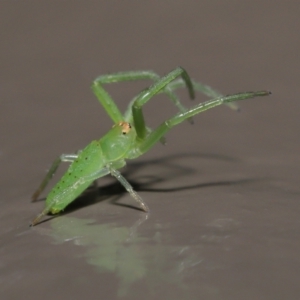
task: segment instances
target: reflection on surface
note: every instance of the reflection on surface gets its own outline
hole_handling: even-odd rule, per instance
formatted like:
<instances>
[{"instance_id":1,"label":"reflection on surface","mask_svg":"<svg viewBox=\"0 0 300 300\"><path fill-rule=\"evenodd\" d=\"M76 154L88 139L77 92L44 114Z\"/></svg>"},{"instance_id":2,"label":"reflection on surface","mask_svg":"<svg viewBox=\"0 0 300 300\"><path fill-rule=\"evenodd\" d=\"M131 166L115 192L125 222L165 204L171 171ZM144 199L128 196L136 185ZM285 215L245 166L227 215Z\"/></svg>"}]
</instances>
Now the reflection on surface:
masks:
<instances>
[{"instance_id":1,"label":"reflection on surface","mask_svg":"<svg viewBox=\"0 0 300 300\"><path fill-rule=\"evenodd\" d=\"M114 274L119 280L117 291L117 295L121 297L133 293L132 287L135 282L146 286L147 290L155 294L158 287L167 286L172 289L179 290L184 294L188 293L189 286L184 283L184 279L188 276L192 275L191 270L203 260L199 256L199 247L177 246L169 245L170 238L162 235L160 225L156 225L156 230L146 238L139 233L139 228L147 219L147 215L142 213L142 217L134 224L130 227L122 226L118 226L114 223L99 224L95 224L93 220L81 219L65 216L51 220L51 229L45 232L41 227L38 231L41 233L52 236L56 243L72 242L77 246L81 246L85 248L85 252L84 256L88 264L94 265L101 274Z\"/></svg>"}]
</instances>

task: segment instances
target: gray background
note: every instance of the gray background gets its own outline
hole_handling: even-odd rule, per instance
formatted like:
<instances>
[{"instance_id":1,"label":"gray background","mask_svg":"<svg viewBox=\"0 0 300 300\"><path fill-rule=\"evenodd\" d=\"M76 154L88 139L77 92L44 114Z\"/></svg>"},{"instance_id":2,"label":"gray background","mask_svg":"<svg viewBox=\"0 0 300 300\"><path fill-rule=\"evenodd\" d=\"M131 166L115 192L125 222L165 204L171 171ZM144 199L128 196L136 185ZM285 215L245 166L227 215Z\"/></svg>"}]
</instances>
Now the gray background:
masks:
<instances>
[{"instance_id":1,"label":"gray background","mask_svg":"<svg viewBox=\"0 0 300 300\"><path fill-rule=\"evenodd\" d=\"M118 299L299 299L300 251L299 156L299 41L299 1L157 1L1 1L0 18L0 117L0 165L1 179L0 202L0 287L2 299L64 299ZM167 136L168 146L156 145L149 153L128 164L123 173L152 209L149 217L127 205L135 204L114 179L108 177L99 180L99 188L84 195L62 216L50 219L30 230L27 225L43 207L43 200L31 204L30 196L40 182L51 162L59 153L70 153L82 148L92 140L100 138L113 124L88 88L96 75L127 70L151 69L163 75L179 65L185 67L193 78L211 85L226 94L244 91L266 89L274 92L271 97L240 102L241 114L221 106L197 116L193 127L185 122L172 130ZM161 95L152 100L145 108L146 121L155 127L177 110ZM151 82L110 85L109 90L123 110L132 97ZM181 96L186 106L192 105L184 91ZM199 95L197 102L206 98Z\"/></svg>"}]
</instances>

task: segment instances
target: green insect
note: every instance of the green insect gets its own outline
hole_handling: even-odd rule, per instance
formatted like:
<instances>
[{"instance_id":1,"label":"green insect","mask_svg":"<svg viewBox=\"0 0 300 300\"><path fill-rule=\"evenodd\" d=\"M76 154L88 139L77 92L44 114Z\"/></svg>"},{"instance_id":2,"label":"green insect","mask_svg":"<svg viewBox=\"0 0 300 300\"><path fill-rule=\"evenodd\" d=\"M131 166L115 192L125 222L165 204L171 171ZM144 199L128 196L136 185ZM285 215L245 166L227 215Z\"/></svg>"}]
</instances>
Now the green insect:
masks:
<instances>
[{"instance_id":1,"label":"green insect","mask_svg":"<svg viewBox=\"0 0 300 300\"><path fill-rule=\"evenodd\" d=\"M71 162L67 171L49 193L46 199L46 205L43 211L32 221L31 226L36 225L47 213L56 214L63 210L97 179L109 174L116 178L137 202L143 211L148 212L149 208L118 170L126 165L126 159L134 159L147 152L159 141L163 143L165 134L174 126L186 120L192 121L192 117L201 112L222 104L227 104L235 108L232 102L260 96L268 96L270 92L264 91L239 93L227 96L223 96L209 87L192 80L183 68L179 67L162 77L151 71L132 71L106 75L101 76L95 79L92 85L92 90L114 123L112 129L100 139L91 142L87 147L75 154L63 154L55 160L41 184L32 197L33 202L37 199L46 186L61 162ZM140 92L131 102L123 116L110 96L104 89L103 85L115 82L141 80L148 79L155 81L150 87ZM165 121L154 130L146 126L143 115L142 108L151 98L160 93L165 93L179 110L179 113ZM189 98L193 99L195 90L214 98L188 109L183 106L174 91L184 87L188 88Z\"/></svg>"}]
</instances>

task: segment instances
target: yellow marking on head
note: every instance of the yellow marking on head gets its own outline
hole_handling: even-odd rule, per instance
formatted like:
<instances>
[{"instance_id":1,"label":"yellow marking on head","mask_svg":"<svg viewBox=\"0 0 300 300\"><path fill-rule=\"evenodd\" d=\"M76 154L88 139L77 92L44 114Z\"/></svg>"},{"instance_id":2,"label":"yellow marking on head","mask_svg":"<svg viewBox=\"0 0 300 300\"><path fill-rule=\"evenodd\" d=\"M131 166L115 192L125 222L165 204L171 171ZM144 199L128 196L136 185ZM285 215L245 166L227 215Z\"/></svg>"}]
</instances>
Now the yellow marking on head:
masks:
<instances>
[{"instance_id":1,"label":"yellow marking on head","mask_svg":"<svg viewBox=\"0 0 300 300\"><path fill-rule=\"evenodd\" d=\"M117 123L112 127L118 126L122 127L122 132L123 134L127 134L130 131L131 127L130 123L122 121L121 121Z\"/></svg>"}]
</instances>

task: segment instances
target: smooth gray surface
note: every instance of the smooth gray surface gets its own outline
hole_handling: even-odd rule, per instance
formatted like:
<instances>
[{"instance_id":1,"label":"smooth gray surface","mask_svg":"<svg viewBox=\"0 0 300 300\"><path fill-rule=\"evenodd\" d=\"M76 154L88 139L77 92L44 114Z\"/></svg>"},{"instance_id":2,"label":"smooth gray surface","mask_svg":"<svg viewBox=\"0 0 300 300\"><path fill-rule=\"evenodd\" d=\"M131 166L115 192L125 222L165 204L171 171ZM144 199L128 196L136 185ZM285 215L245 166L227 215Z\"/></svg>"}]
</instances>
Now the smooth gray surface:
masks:
<instances>
[{"instance_id":1,"label":"smooth gray surface","mask_svg":"<svg viewBox=\"0 0 300 300\"><path fill-rule=\"evenodd\" d=\"M300 253L299 154L299 52L299 1L190 1L2 1L0 11L1 69L0 92L0 165L1 179L0 202L0 283L1 299L225 299L300 299ZM149 217L134 209L115 204L135 204L112 178L99 180L99 190L83 196L74 210L29 229L28 224L43 207L44 202L30 203L30 196L40 182L51 162L58 154L76 151L92 140L99 138L113 125L89 89L91 82L97 75L124 70L152 69L161 74L167 73L178 65L185 67L193 78L205 82L226 94L250 90L268 89L274 93L270 98L250 100L240 103L242 113L236 113L223 106L196 116L194 127L184 122L167 135L167 147L159 145L138 160L130 162L123 172L152 209ZM158 97L145 107L146 120L154 127L176 111L164 97ZM110 85L109 90L122 108L139 91L150 82ZM183 91L184 104L191 105ZM200 95L195 101L203 101Z\"/></svg>"}]
</instances>

